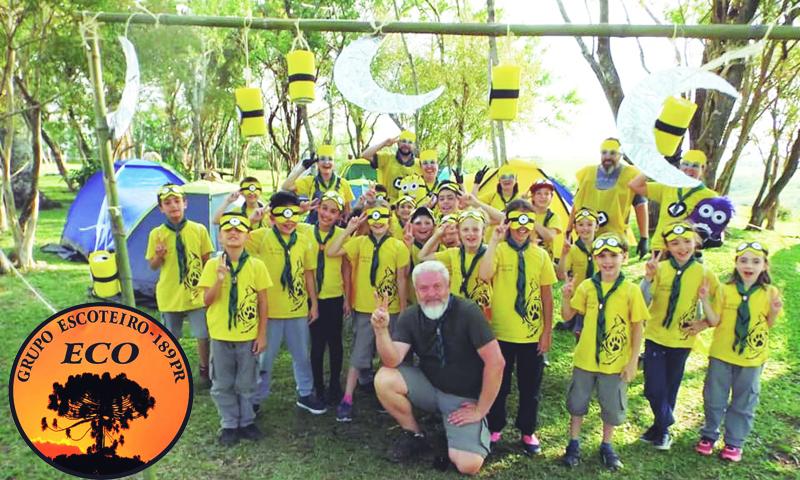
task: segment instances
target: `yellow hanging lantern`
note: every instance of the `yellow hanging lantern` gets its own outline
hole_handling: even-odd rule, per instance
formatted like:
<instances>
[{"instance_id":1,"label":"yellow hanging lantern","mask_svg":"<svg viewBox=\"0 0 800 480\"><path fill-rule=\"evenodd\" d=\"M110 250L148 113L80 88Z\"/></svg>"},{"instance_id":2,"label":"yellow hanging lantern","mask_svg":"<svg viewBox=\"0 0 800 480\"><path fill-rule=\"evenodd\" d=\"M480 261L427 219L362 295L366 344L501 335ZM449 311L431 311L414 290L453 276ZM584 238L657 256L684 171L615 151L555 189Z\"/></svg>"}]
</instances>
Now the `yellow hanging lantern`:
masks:
<instances>
[{"instance_id":1,"label":"yellow hanging lantern","mask_svg":"<svg viewBox=\"0 0 800 480\"><path fill-rule=\"evenodd\" d=\"M697 108L696 104L690 100L678 97L668 97L664 103L662 111L654 126L654 134L657 147L660 154L666 156L673 156L677 150Z\"/></svg>"},{"instance_id":2,"label":"yellow hanging lantern","mask_svg":"<svg viewBox=\"0 0 800 480\"><path fill-rule=\"evenodd\" d=\"M93 292L95 296L102 298L109 298L121 293L121 285L118 276L115 254L104 250L99 250L89 254L88 258L90 271L93 281Z\"/></svg>"},{"instance_id":3,"label":"yellow hanging lantern","mask_svg":"<svg viewBox=\"0 0 800 480\"><path fill-rule=\"evenodd\" d=\"M517 114L518 102L520 83L520 66L503 64L492 67L490 98L489 115L491 120L503 120L507 121L514 120Z\"/></svg>"},{"instance_id":4,"label":"yellow hanging lantern","mask_svg":"<svg viewBox=\"0 0 800 480\"><path fill-rule=\"evenodd\" d=\"M235 89L235 99L240 118L240 131L244 137L256 137L266 135L267 130L266 125L266 121L264 116L263 101L260 88L252 87L244 87Z\"/></svg>"},{"instance_id":5,"label":"yellow hanging lantern","mask_svg":"<svg viewBox=\"0 0 800 480\"><path fill-rule=\"evenodd\" d=\"M289 97L291 101L300 104L304 104L311 103L315 97L314 86L316 69L314 56L312 52L307 50L292 50L287 56L289 88Z\"/></svg>"}]
</instances>

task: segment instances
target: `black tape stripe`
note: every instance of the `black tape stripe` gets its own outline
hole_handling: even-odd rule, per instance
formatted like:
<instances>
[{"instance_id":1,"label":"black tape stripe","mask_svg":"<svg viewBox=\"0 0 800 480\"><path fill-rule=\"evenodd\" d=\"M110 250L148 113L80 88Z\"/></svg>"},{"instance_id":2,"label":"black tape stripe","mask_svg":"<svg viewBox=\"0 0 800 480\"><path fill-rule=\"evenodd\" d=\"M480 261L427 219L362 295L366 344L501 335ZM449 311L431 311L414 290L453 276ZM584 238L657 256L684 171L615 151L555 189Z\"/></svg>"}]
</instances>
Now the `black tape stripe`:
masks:
<instances>
[{"instance_id":1,"label":"black tape stripe","mask_svg":"<svg viewBox=\"0 0 800 480\"><path fill-rule=\"evenodd\" d=\"M515 99L519 97L519 89L514 90L492 89L490 91L490 101L493 99Z\"/></svg>"},{"instance_id":2,"label":"black tape stripe","mask_svg":"<svg viewBox=\"0 0 800 480\"><path fill-rule=\"evenodd\" d=\"M655 123L655 128L663 132L677 136L683 136L688 128L682 128L667 124L657 119Z\"/></svg>"},{"instance_id":3,"label":"black tape stripe","mask_svg":"<svg viewBox=\"0 0 800 480\"><path fill-rule=\"evenodd\" d=\"M92 278L94 282L104 283L111 282L118 279L119 278L118 274L114 274L113 276L107 277L98 277L92 274Z\"/></svg>"},{"instance_id":4,"label":"black tape stripe","mask_svg":"<svg viewBox=\"0 0 800 480\"><path fill-rule=\"evenodd\" d=\"M242 119L249 118L264 117L264 112L263 108L258 110L242 111L241 113L241 117Z\"/></svg>"},{"instance_id":5,"label":"black tape stripe","mask_svg":"<svg viewBox=\"0 0 800 480\"><path fill-rule=\"evenodd\" d=\"M315 82L316 78L313 74L308 74L300 73L298 74L294 74L289 76L288 79L289 82L302 81L308 81Z\"/></svg>"}]
</instances>

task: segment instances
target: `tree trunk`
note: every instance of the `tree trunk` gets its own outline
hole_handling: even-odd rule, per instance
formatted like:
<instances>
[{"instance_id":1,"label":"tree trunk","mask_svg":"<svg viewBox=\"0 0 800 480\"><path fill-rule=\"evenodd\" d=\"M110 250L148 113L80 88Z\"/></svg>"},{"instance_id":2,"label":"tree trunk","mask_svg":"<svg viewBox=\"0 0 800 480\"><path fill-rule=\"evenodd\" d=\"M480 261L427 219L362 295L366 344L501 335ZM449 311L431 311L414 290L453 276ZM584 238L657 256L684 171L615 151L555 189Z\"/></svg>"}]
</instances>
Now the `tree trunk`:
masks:
<instances>
[{"instance_id":1,"label":"tree trunk","mask_svg":"<svg viewBox=\"0 0 800 480\"><path fill-rule=\"evenodd\" d=\"M41 107L37 102L30 112L31 121L30 126L32 137L32 178L30 190L28 196L28 204L23 207L21 217L23 236L17 251L20 269L24 271L35 268L34 252L35 234L38 221L39 205L39 194L38 187L42 154L41 117Z\"/></svg>"},{"instance_id":2,"label":"tree trunk","mask_svg":"<svg viewBox=\"0 0 800 480\"><path fill-rule=\"evenodd\" d=\"M81 127L73 108L70 106L67 111L70 124L75 135L79 153L80 153L82 162L84 165L90 162L92 157L92 150L83 134Z\"/></svg>"},{"instance_id":3,"label":"tree trunk","mask_svg":"<svg viewBox=\"0 0 800 480\"><path fill-rule=\"evenodd\" d=\"M23 242L23 233L19 223L17 211L12 188L12 175L11 168L15 128L14 121L15 115L8 115L6 119L5 130L2 172L2 186L4 195L3 202L7 224L13 235L15 250L18 251ZM6 52L6 62L4 74L5 83L4 87L6 99L6 112L15 112L13 73L16 55L11 39L7 39Z\"/></svg>"},{"instance_id":4,"label":"tree trunk","mask_svg":"<svg viewBox=\"0 0 800 480\"><path fill-rule=\"evenodd\" d=\"M800 162L800 130L798 130L794 138L789 155L784 164L780 177L778 177L770 188L763 201L759 207L752 210L750 219L748 223L753 226L760 227L763 223L768 213L771 208L777 208L777 204L779 199L779 195L789 182L796 171Z\"/></svg>"}]
</instances>

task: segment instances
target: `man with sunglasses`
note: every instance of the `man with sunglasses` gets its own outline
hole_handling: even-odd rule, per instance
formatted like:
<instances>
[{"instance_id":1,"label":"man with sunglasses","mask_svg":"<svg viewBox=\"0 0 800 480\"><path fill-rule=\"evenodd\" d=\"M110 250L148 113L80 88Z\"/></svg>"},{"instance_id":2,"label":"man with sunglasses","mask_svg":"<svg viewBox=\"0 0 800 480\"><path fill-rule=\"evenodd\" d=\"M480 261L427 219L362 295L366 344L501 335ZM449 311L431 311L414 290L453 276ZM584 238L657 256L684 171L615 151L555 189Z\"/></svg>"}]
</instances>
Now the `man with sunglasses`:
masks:
<instances>
[{"instance_id":1,"label":"man with sunglasses","mask_svg":"<svg viewBox=\"0 0 800 480\"><path fill-rule=\"evenodd\" d=\"M401 179L408 175L415 174L422 175L423 173L416 159L416 134L405 129L397 138L390 138L369 147L361 153L360 157L370 161L373 168L378 170L379 182L386 187L390 203L397 199L400 194L399 188ZM397 143L397 150L393 153L385 149Z\"/></svg>"},{"instance_id":2,"label":"man with sunglasses","mask_svg":"<svg viewBox=\"0 0 800 480\"><path fill-rule=\"evenodd\" d=\"M376 392L381 403L402 429L402 437L390 448L389 459L400 462L423 452L430 448L423 431L414 416L412 407L441 414L447 441L447 457L459 472L472 475L478 473L490 448L489 436L485 418L499 390L504 364L500 348L479 307L472 301L450 294L450 276L445 265L437 261L425 261L414 268L412 278L418 302L401 314L392 333L389 329L390 318L387 299L378 299L370 320L375 333L376 346L383 365L375 377ZM402 362L412 350L419 358L419 367Z\"/></svg>"},{"instance_id":3,"label":"man with sunglasses","mask_svg":"<svg viewBox=\"0 0 800 480\"><path fill-rule=\"evenodd\" d=\"M640 174L629 183L629 187L638 194L660 204L657 226L654 233L652 248L654 252L665 249L665 245L662 235L665 225L686 220L700 201L718 196L717 193L707 187L702 183L694 187L688 188L674 187L648 180L645 174ZM689 150L682 157L679 164L679 169L688 176L701 181L704 177L706 162L706 155L700 150Z\"/></svg>"},{"instance_id":4,"label":"man with sunglasses","mask_svg":"<svg viewBox=\"0 0 800 480\"><path fill-rule=\"evenodd\" d=\"M649 250L649 233L647 199L632 190L628 184L640 173L635 167L621 164L620 142L615 138L606 138L601 145L601 162L599 166L588 166L581 169L576 173L578 188L574 201L567 232L572 232L575 214L582 208L590 208L598 213L598 234L609 232L625 237L630 234L629 221L631 206L634 206L640 237L636 251L641 259Z\"/></svg>"},{"instance_id":5,"label":"man with sunglasses","mask_svg":"<svg viewBox=\"0 0 800 480\"><path fill-rule=\"evenodd\" d=\"M320 145L316 153L309 158L297 163L281 186L282 190L297 192L298 196L306 198L310 201L321 200L325 192L334 191L344 199L344 209L342 218L348 218L350 211L350 206L354 199L353 193L349 182L335 173L335 149L333 145ZM307 218L307 223L315 224L317 220L317 210L311 210ZM317 171L316 175L300 176L304 172L316 163Z\"/></svg>"}]
</instances>

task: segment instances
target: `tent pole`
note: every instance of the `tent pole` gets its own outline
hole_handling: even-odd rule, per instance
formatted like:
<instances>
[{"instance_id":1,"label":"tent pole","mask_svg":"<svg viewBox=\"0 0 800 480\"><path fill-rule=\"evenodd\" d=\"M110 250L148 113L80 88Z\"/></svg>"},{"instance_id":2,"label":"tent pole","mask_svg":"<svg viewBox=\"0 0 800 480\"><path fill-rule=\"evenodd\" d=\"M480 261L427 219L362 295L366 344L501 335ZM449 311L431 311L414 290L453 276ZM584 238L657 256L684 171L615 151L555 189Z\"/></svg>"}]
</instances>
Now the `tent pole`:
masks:
<instances>
[{"instance_id":1,"label":"tent pole","mask_svg":"<svg viewBox=\"0 0 800 480\"><path fill-rule=\"evenodd\" d=\"M109 128L106 118L107 111L105 101L100 50L97 32L95 28L89 28L87 32L90 36L87 51L88 66L94 94L95 124L95 129L98 141L99 159L103 171L104 183L115 248L117 265L121 286L123 303L132 307L136 306L133 290L132 273L129 259L124 226L118 195L117 185L112 157Z\"/></svg>"},{"instance_id":2,"label":"tent pole","mask_svg":"<svg viewBox=\"0 0 800 480\"><path fill-rule=\"evenodd\" d=\"M327 19L299 19L253 18L226 16L210 16L134 13L82 13L103 23L122 23L170 26L192 26L263 30L288 30L352 32L370 34L376 33L376 27L382 33L410 33L504 37L510 34L517 36L561 36L688 38L724 39L741 40L766 38L776 40L800 39L800 27L786 26L713 24L699 25L640 25L618 24L532 24L463 23L401 22L379 22L375 24L366 21Z\"/></svg>"}]
</instances>

